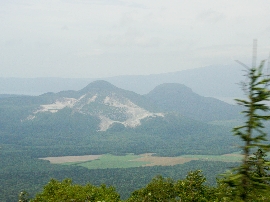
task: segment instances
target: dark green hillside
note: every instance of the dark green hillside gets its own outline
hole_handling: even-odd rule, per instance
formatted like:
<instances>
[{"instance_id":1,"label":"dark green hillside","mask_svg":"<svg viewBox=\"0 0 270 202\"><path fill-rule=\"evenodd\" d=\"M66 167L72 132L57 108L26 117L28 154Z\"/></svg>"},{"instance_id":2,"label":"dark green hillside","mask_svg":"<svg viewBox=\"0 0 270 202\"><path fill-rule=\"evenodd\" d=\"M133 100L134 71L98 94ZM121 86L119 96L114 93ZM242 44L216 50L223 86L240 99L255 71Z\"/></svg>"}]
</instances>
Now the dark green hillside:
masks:
<instances>
[{"instance_id":1,"label":"dark green hillside","mask_svg":"<svg viewBox=\"0 0 270 202\"><path fill-rule=\"evenodd\" d=\"M207 124L192 119L207 120L220 120L234 118L238 108L220 101L210 98L205 98L193 93L189 88L179 84L165 84L158 87L145 97L116 87L105 81L95 81L79 91L64 91L57 93L48 93L38 96L27 96L4 98L0 99L0 144L8 144L15 147L19 145L25 152L34 157L56 156L63 155L99 154L110 153L116 154L153 152L165 156L175 156L183 154L222 154L236 151L234 138L230 134L230 127ZM134 110L139 110L131 120L141 113L159 112L156 108L161 108L165 111L173 111L173 113L165 113L161 116L150 116L140 120L140 124L135 127L125 126L121 123L129 119ZM116 122L101 131L100 127L101 121L100 114ZM57 101L59 106L73 100L75 104L60 108L53 112L48 111L55 108ZM108 96L112 98L111 104L104 101ZM48 107L45 111L44 105ZM129 110L127 114L125 110Z\"/></svg>"},{"instance_id":2,"label":"dark green hillside","mask_svg":"<svg viewBox=\"0 0 270 202\"><path fill-rule=\"evenodd\" d=\"M230 135L230 128L221 126L215 126L187 118L186 117L173 114L167 114L166 118L151 119L146 121L140 126L134 130L138 133L145 134L147 137L149 133L153 137L148 141L150 141L149 146L152 146L154 151L160 155L169 156L174 156L186 154L222 154L229 153L239 150L235 147L237 143L236 138Z\"/></svg>"},{"instance_id":3,"label":"dark green hillside","mask_svg":"<svg viewBox=\"0 0 270 202\"><path fill-rule=\"evenodd\" d=\"M106 132L97 132L99 120L94 117L77 113L73 114L67 109L54 114L44 114L35 119L30 122L23 123L19 126L13 126L11 130L1 131L0 135L1 143L6 144L19 145L33 157L39 157L69 155L98 154L110 153L117 154L134 153L138 154L152 152L165 156L175 156L185 154L222 154L237 151L232 143L236 139L230 135L230 129L225 127L209 125L201 122L197 122L180 116L172 115L167 115L164 119L163 117L144 120L141 125L135 128L126 128L120 124L116 124Z\"/></svg>"},{"instance_id":4,"label":"dark green hillside","mask_svg":"<svg viewBox=\"0 0 270 202\"><path fill-rule=\"evenodd\" d=\"M21 125L21 120L25 119L31 113L42 104L46 103L49 101L48 100L42 97L23 96L20 96L16 97L12 97L4 98L0 99L0 132L4 132L11 133L17 128Z\"/></svg>"},{"instance_id":5,"label":"dark green hillside","mask_svg":"<svg viewBox=\"0 0 270 202\"><path fill-rule=\"evenodd\" d=\"M235 119L240 118L239 112L241 111L240 107L228 104L217 99L208 97L204 97L199 95L195 93L189 88L182 84L170 83L162 84L158 86L153 90L146 95L146 97L153 101L156 105L160 107L161 110L166 111L175 112L183 115L184 116L189 117L193 119L203 121L226 120Z\"/></svg>"}]
</instances>

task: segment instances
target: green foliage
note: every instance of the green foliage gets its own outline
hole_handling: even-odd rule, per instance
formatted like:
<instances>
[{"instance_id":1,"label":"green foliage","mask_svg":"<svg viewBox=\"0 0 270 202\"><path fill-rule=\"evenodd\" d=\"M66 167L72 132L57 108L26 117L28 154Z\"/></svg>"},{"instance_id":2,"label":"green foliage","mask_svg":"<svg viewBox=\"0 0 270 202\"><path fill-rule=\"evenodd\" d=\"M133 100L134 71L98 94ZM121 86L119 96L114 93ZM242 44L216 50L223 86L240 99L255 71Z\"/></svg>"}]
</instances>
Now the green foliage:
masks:
<instances>
[{"instance_id":1,"label":"green foliage","mask_svg":"<svg viewBox=\"0 0 270 202\"><path fill-rule=\"evenodd\" d=\"M269 161L264 158L267 156L265 152L260 149L258 149L249 159L250 161L252 173L255 176L253 177L259 178L260 183L269 184L270 184L270 173L269 175L270 166Z\"/></svg>"},{"instance_id":2,"label":"green foliage","mask_svg":"<svg viewBox=\"0 0 270 202\"><path fill-rule=\"evenodd\" d=\"M202 175L200 170L198 170L193 172L189 172L185 179L176 181L176 182L169 178L164 178L160 176L156 177L145 187L132 193L131 197L126 201L131 202L167 202L180 201L191 202L195 201L198 202L211 201L215 201L217 198L216 194L217 192L215 188L208 186L204 184L206 182L206 178Z\"/></svg>"},{"instance_id":3,"label":"green foliage","mask_svg":"<svg viewBox=\"0 0 270 202\"><path fill-rule=\"evenodd\" d=\"M80 202L85 202L106 201L115 202L120 201L120 197L113 187L106 187L106 185L102 185L99 187L94 186L90 184L88 184L84 186L80 185L72 184L72 180L66 179L61 182L58 181L54 179L50 179L52 180L45 186L44 187L43 192L38 194L37 195L31 202L40 202L44 201L49 202L73 201Z\"/></svg>"},{"instance_id":4,"label":"green foliage","mask_svg":"<svg viewBox=\"0 0 270 202\"><path fill-rule=\"evenodd\" d=\"M185 180L180 180L176 183L175 187L177 195L181 200L182 201L196 201L200 202L207 201L212 201L216 198L215 193L215 189L205 185L203 184L206 182L206 178L202 175L200 170L198 170L193 172L189 172Z\"/></svg>"},{"instance_id":5,"label":"green foliage","mask_svg":"<svg viewBox=\"0 0 270 202\"><path fill-rule=\"evenodd\" d=\"M19 202L28 202L29 200L29 194L27 192L23 191L21 193L20 191L19 198Z\"/></svg>"},{"instance_id":6,"label":"green foliage","mask_svg":"<svg viewBox=\"0 0 270 202\"><path fill-rule=\"evenodd\" d=\"M266 113L270 111L270 107L265 102L270 100L270 92L268 88L270 81L270 77L264 76L263 71L264 62L257 68L254 67L247 70L247 77L248 81L244 83L243 87L247 95L247 100L243 100L237 99L239 104L245 107L243 113L246 118L245 124L233 129L235 135L240 137L244 145L242 146L243 158L242 164L238 167L234 168L231 174L227 174L224 181L231 188L232 194L235 200L244 201L259 200L263 200L266 195L264 194L270 191L269 180L269 176L264 169L269 167L269 163L263 159L265 152L269 151L270 145L265 143L267 134L264 131L264 124L263 122L270 119L270 116ZM251 153L254 149L258 150L252 158Z\"/></svg>"},{"instance_id":7,"label":"green foliage","mask_svg":"<svg viewBox=\"0 0 270 202\"><path fill-rule=\"evenodd\" d=\"M131 197L126 201L131 202L139 202L143 201L148 202L154 201L161 202L171 201L176 198L176 193L174 187L174 181L170 178L164 178L161 176L157 176L145 187L132 193Z\"/></svg>"}]
</instances>

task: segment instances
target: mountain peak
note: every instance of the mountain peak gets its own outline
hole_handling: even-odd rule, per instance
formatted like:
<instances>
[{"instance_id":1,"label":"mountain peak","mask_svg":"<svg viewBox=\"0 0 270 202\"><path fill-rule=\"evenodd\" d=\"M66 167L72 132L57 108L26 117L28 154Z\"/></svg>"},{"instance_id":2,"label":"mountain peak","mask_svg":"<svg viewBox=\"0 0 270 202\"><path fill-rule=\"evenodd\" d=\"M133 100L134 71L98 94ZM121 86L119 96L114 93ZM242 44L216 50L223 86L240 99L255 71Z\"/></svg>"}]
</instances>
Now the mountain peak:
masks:
<instances>
[{"instance_id":1,"label":"mountain peak","mask_svg":"<svg viewBox=\"0 0 270 202\"><path fill-rule=\"evenodd\" d=\"M230 105L226 103L214 98L204 97L197 94L192 91L192 89L182 84L166 83L168 84L162 84L158 86L147 94L146 97L150 99L158 106L165 111L176 112L193 119L207 122L217 120L228 120L232 117L239 117L239 113L240 109L236 106Z\"/></svg>"},{"instance_id":2,"label":"mountain peak","mask_svg":"<svg viewBox=\"0 0 270 202\"><path fill-rule=\"evenodd\" d=\"M114 90L118 89L117 87L106 81L102 80L95 80L97 81L92 82L82 89L79 91L84 92L88 92L94 90L99 90L97 91L104 90Z\"/></svg>"},{"instance_id":3,"label":"mountain peak","mask_svg":"<svg viewBox=\"0 0 270 202\"><path fill-rule=\"evenodd\" d=\"M188 87L183 84L175 83L163 83L165 84L161 84L156 87L151 91L150 90L149 94L158 93L164 93L166 94L174 92L189 93L194 93L191 88Z\"/></svg>"}]
</instances>

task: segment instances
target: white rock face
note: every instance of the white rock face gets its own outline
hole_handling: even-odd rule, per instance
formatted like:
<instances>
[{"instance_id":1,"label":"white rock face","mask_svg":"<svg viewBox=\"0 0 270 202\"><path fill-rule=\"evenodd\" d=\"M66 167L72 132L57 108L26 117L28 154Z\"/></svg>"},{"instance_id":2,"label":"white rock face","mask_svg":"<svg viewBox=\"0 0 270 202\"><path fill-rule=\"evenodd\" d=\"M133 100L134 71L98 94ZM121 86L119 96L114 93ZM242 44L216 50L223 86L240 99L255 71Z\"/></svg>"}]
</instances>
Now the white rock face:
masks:
<instances>
[{"instance_id":1,"label":"white rock face","mask_svg":"<svg viewBox=\"0 0 270 202\"><path fill-rule=\"evenodd\" d=\"M91 98L89 98L87 104L90 104L91 102L95 102L95 101L97 97L97 95L95 95Z\"/></svg>"},{"instance_id":2,"label":"white rock face","mask_svg":"<svg viewBox=\"0 0 270 202\"><path fill-rule=\"evenodd\" d=\"M100 121L101 121L99 125L100 130L98 131L105 131L114 123L119 121L114 121L110 119L105 116L101 115L99 115Z\"/></svg>"},{"instance_id":3,"label":"white rock face","mask_svg":"<svg viewBox=\"0 0 270 202\"><path fill-rule=\"evenodd\" d=\"M63 98L63 100L56 100L56 102L52 104L46 105L41 105L39 110L38 108L38 110L34 112L34 114L42 112L48 112L55 113L62 109L66 107L71 108L72 108L77 101L76 99L72 98Z\"/></svg>"},{"instance_id":4,"label":"white rock face","mask_svg":"<svg viewBox=\"0 0 270 202\"><path fill-rule=\"evenodd\" d=\"M109 115L102 111L104 110L98 108L91 112L89 109L83 109L85 105L90 105L95 102L97 102L98 95L97 94L89 98L86 94L82 96L78 99L72 98L62 98L55 101L54 103L46 105L41 105L40 108L27 117L27 120L31 120L34 119L36 114L41 113L48 112L55 113L62 109L66 107L73 109L74 112L96 116L100 119L99 131L105 131L114 123L118 123L122 124L126 127L131 127L133 128L141 124L141 120L150 117L158 117L156 116L164 117L164 114L160 113L152 113L138 106L132 102L128 99L124 98L120 98L113 94L104 98L102 103L97 103L109 107L113 107ZM119 112L126 119L122 121L112 119L115 108L119 116Z\"/></svg>"},{"instance_id":5,"label":"white rock face","mask_svg":"<svg viewBox=\"0 0 270 202\"><path fill-rule=\"evenodd\" d=\"M155 117L159 116L164 117L164 114L160 113L152 113L136 105L129 100L127 99L121 102L117 100L114 96L111 97L107 96L104 100L104 104L107 105L123 109L123 110L125 114L128 118L124 121L120 122L121 121L114 121L106 117L100 116L101 121L100 126L100 131L105 131L114 123L120 123L124 125L126 127L131 127L133 128L140 125L141 123L140 121L145 118L150 117Z\"/></svg>"}]
</instances>

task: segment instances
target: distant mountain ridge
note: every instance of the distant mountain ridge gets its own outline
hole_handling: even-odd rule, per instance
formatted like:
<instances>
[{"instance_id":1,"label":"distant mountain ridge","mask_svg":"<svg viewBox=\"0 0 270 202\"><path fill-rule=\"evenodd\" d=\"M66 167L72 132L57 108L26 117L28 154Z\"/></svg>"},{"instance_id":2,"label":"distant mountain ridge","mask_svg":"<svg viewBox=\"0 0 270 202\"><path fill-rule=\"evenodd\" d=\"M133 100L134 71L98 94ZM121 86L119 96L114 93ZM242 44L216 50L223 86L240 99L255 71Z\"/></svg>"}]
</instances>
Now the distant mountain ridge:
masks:
<instances>
[{"instance_id":1,"label":"distant mountain ridge","mask_svg":"<svg viewBox=\"0 0 270 202\"><path fill-rule=\"evenodd\" d=\"M243 70L242 66L235 64L231 64L227 65L215 65L192 69L184 70L176 72L165 73L161 74L143 75L138 76L134 75L113 77L104 79L119 87L136 92L140 94L146 94L152 90L157 86L164 83L178 83L183 84L189 87L196 93L202 96L213 97L241 97L243 94L239 87L239 83L245 79Z\"/></svg>"},{"instance_id":2,"label":"distant mountain ridge","mask_svg":"<svg viewBox=\"0 0 270 202\"><path fill-rule=\"evenodd\" d=\"M168 73L147 75L141 75L119 76L101 79L105 80L120 88L138 93L139 94L146 94L152 90L158 85L165 83L178 83L183 84L191 88L196 93L203 96L218 97L241 97L242 93L237 83L243 80L243 74L242 67L236 64L227 65L209 66L200 68ZM24 94L39 95L48 92L57 92L65 90L79 90L81 89L91 82L100 79L90 78L77 79L59 78L31 78L27 79L19 78L0 78L0 94Z\"/></svg>"}]
</instances>

